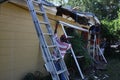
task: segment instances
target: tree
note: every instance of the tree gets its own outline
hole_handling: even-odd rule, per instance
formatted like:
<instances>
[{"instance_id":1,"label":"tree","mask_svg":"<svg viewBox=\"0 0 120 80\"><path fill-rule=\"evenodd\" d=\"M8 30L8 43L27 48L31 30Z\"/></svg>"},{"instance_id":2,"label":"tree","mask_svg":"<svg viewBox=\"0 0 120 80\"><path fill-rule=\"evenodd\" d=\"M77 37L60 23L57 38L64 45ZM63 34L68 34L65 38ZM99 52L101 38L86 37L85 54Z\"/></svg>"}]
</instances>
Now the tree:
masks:
<instances>
[{"instance_id":1,"label":"tree","mask_svg":"<svg viewBox=\"0 0 120 80\"><path fill-rule=\"evenodd\" d=\"M120 39L120 34L119 36L120 32L120 10L119 12L120 4L120 0L69 0L68 4L72 6L80 6L80 11L91 12L93 13L101 20L102 24L102 30L103 28L102 32L103 31L102 35L109 38L110 41L110 39L112 40L116 40Z\"/></svg>"},{"instance_id":2,"label":"tree","mask_svg":"<svg viewBox=\"0 0 120 80\"><path fill-rule=\"evenodd\" d=\"M68 5L69 5L73 6L71 7L78 6L80 7L80 11L91 12L95 14L101 19L107 18L111 20L117 18L117 11L119 10L120 6L120 0L69 0Z\"/></svg>"},{"instance_id":3,"label":"tree","mask_svg":"<svg viewBox=\"0 0 120 80\"><path fill-rule=\"evenodd\" d=\"M110 21L105 19L101 21L103 26L102 31L102 35L105 37L109 37L107 38L113 41L119 40L120 38L120 11L118 11L118 18L115 19Z\"/></svg>"},{"instance_id":4,"label":"tree","mask_svg":"<svg viewBox=\"0 0 120 80\"><path fill-rule=\"evenodd\" d=\"M76 30L72 28L67 28L65 29L67 34L67 35L72 36L74 37L69 39L69 40L72 45L72 47L76 56L84 56L84 58L81 62L81 63L84 62L82 66L82 67L84 70L91 66L92 64L92 60L89 54L86 49L87 49L86 44L87 46L87 42L84 40L83 39L80 33ZM70 58L66 60L68 60L71 58L69 57ZM72 54L71 52L70 54ZM70 64L71 64L71 63L70 62Z\"/></svg>"},{"instance_id":5,"label":"tree","mask_svg":"<svg viewBox=\"0 0 120 80\"><path fill-rule=\"evenodd\" d=\"M65 5L67 2L67 0L46 0L56 5L57 6L61 5Z\"/></svg>"}]
</instances>

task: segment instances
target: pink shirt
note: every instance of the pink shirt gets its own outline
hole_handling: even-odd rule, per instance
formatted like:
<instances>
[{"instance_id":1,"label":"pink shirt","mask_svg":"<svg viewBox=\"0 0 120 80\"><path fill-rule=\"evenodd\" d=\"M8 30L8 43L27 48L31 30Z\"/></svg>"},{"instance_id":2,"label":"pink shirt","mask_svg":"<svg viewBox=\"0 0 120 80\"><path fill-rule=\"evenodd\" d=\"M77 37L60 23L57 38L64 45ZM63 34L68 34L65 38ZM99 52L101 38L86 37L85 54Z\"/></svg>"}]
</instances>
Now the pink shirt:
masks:
<instances>
[{"instance_id":1,"label":"pink shirt","mask_svg":"<svg viewBox=\"0 0 120 80\"><path fill-rule=\"evenodd\" d=\"M58 47L63 58L64 58L65 55L67 50L71 48L71 44L69 44L65 42L61 42L57 35L57 34L54 35L54 39L56 43L56 44Z\"/></svg>"}]
</instances>

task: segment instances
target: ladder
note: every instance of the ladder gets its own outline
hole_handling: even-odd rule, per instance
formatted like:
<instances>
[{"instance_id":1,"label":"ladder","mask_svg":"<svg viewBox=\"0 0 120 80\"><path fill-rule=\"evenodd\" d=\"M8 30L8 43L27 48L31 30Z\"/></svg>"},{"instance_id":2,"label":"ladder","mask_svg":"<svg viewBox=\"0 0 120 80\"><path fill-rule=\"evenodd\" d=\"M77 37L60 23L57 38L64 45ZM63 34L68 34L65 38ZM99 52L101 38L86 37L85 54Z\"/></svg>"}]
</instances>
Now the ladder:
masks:
<instances>
[{"instance_id":1,"label":"ladder","mask_svg":"<svg viewBox=\"0 0 120 80\"><path fill-rule=\"evenodd\" d=\"M72 38L72 36L68 36L65 30L65 27L64 26L70 27L76 29L87 32L87 30L82 28L80 28L76 26L70 24L60 21L59 22L61 25L63 31L67 39L68 37L71 38ZM86 79L85 78L82 71L80 67L80 64L78 62L77 57L74 52L73 48L71 46L70 51L71 52L76 64L77 68L82 79L82 80ZM82 58L84 56L79 56L79 58Z\"/></svg>"},{"instance_id":2,"label":"ladder","mask_svg":"<svg viewBox=\"0 0 120 80\"><path fill-rule=\"evenodd\" d=\"M52 79L53 80L62 80L61 77L63 78L64 76L64 80L69 80L69 74L67 68L63 59L60 53L60 51L56 44L55 40L54 39L54 34L51 27L47 16L44 8L42 2L42 0L27 0L27 4L32 17L32 19L34 23L35 27L39 40L40 44L39 42L42 51L42 55L45 62L45 66L48 72L50 72ZM54 51L57 54L57 58L54 58L52 55ZM42 18L43 19L39 20L37 13L41 14ZM39 8L39 10L37 10L36 11L35 6L38 6ZM58 67L59 64L59 70L56 66L56 62Z\"/></svg>"},{"instance_id":3,"label":"ladder","mask_svg":"<svg viewBox=\"0 0 120 80\"><path fill-rule=\"evenodd\" d=\"M101 50L99 45L95 46L98 48L99 54L101 54L102 57L106 64L107 63L108 63L104 55L103 56L103 52Z\"/></svg>"},{"instance_id":4,"label":"ladder","mask_svg":"<svg viewBox=\"0 0 120 80\"><path fill-rule=\"evenodd\" d=\"M108 63L102 51L101 51L99 44L98 45L96 41L97 41L96 35L94 35L94 40L93 40L94 42L93 42L93 46L91 46L91 44L89 40L89 44L90 46L89 46L89 51L90 53L89 54L91 54L92 53L92 57L95 58L95 54L98 54L98 55L100 54L102 57L105 63ZM89 39L91 38L89 37ZM90 49L92 47L92 49ZM90 51L91 51L91 52ZM95 60L95 59L94 59Z\"/></svg>"}]
</instances>

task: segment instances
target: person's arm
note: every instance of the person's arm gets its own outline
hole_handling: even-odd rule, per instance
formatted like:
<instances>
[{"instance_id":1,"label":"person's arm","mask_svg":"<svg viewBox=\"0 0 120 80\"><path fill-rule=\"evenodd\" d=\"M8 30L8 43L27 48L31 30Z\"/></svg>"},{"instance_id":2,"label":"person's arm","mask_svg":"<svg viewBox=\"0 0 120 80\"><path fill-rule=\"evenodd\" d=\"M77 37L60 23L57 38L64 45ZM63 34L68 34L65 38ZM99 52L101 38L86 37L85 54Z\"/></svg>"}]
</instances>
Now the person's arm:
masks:
<instances>
[{"instance_id":1,"label":"person's arm","mask_svg":"<svg viewBox=\"0 0 120 80\"><path fill-rule=\"evenodd\" d=\"M57 30L59 23L57 20L55 27L54 34L58 33L57 32Z\"/></svg>"}]
</instances>

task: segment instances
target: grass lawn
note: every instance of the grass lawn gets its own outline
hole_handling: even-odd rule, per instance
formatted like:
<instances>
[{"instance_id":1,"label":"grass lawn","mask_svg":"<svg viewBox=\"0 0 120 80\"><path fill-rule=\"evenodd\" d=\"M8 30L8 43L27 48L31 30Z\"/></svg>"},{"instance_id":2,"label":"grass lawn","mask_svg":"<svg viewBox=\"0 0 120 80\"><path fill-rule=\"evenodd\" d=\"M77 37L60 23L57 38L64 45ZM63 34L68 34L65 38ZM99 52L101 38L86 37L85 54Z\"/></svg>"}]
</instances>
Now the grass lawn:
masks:
<instances>
[{"instance_id":1,"label":"grass lawn","mask_svg":"<svg viewBox=\"0 0 120 80\"><path fill-rule=\"evenodd\" d=\"M106 73L109 77L108 76L107 80L120 80L120 59L116 58L113 58L108 60L107 71L104 72L105 75Z\"/></svg>"}]
</instances>

